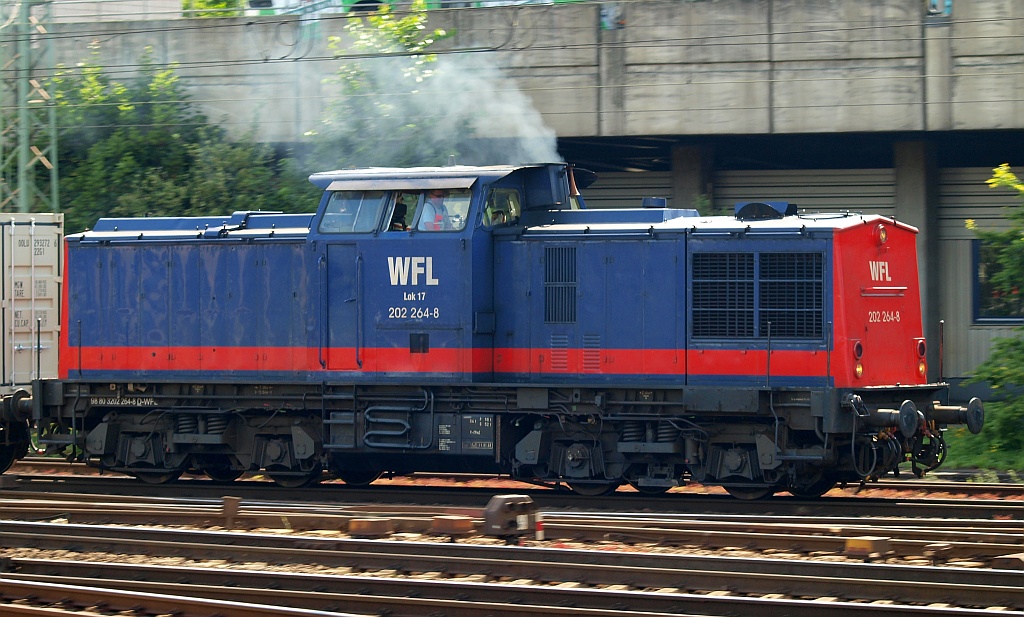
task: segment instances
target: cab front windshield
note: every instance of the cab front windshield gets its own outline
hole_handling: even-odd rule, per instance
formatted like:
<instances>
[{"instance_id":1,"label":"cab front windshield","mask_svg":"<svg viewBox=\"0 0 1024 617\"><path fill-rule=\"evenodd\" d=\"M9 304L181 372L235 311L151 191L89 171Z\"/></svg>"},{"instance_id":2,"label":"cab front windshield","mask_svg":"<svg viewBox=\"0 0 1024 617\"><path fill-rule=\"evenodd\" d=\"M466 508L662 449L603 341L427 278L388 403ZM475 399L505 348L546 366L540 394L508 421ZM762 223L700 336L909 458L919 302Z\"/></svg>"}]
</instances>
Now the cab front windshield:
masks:
<instances>
[{"instance_id":1,"label":"cab front windshield","mask_svg":"<svg viewBox=\"0 0 1024 617\"><path fill-rule=\"evenodd\" d=\"M342 190L331 193L323 218L318 228L321 233L353 233L405 231L415 230L429 232L442 231L462 231L467 224L471 193L469 189L414 189L416 190L376 191Z\"/></svg>"}]
</instances>

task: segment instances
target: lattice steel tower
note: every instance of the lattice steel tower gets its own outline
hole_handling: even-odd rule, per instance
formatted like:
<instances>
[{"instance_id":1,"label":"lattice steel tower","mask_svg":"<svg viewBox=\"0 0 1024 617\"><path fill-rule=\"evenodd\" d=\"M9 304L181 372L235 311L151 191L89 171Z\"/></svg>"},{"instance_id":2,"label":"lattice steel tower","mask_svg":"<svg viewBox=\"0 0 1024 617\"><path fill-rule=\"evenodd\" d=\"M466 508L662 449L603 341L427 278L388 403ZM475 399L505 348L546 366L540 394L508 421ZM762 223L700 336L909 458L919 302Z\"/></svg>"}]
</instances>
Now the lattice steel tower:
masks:
<instances>
[{"instance_id":1,"label":"lattice steel tower","mask_svg":"<svg viewBox=\"0 0 1024 617\"><path fill-rule=\"evenodd\" d=\"M37 212L58 210L59 203L57 153L56 104L46 85L55 70L54 44L47 28L51 20L52 2L48 0L0 0L0 123L0 211Z\"/></svg>"}]
</instances>

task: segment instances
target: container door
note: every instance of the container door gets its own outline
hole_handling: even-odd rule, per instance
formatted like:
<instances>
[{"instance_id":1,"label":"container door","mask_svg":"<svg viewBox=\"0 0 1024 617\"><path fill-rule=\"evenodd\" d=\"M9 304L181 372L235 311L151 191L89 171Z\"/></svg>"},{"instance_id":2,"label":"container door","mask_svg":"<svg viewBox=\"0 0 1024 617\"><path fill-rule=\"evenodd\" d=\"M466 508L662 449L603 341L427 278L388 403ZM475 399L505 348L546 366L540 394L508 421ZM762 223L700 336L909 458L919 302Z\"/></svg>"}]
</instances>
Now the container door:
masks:
<instances>
[{"instance_id":1,"label":"container door","mask_svg":"<svg viewBox=\"0 0 1024 617\"><path fill-rule=\"evenodd\" d=\"M2 224L3 289L1 293L4 307L2 391L27 386L33 378L55 377L57 372L57 354L59 323L59 306L61 273L62 215L32 214L7 214Z\"/></svg>"}]
</instances>

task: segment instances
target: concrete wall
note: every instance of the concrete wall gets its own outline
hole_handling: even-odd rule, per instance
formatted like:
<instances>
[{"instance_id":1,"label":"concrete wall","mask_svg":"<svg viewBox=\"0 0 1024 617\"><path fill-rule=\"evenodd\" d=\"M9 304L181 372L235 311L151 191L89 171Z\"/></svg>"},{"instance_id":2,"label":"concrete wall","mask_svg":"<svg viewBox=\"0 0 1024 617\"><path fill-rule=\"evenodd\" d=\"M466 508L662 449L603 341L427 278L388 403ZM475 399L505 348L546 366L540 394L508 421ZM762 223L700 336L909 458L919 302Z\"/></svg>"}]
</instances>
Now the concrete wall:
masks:
<instances>
[{"instance_id":1,"label":"concrete wall","mask_svg":"<svg viewBox=\"0 0 1024 617\"><path fill-rule=\"evenodd\" d=\"M1024 21L1010 18L1024 14L1024 0L956 0L953 18L928 16L920 0L729 0L684 2L655 0L612 4L537 5L432 11L429 25L456 32L438 46L445 61L471 57L502 70L541 112L544 120L560 137L968 130L1024 128L1024 79ZM70 65L88 56L88 44L99 41L105 66L131 72L145 46L152 47L157 63L178 63L178 73L214 119L223 117L240 131L255 128L260 139L293 142L315 125L330 93L321 82L339 66L327 47L327 36L342 34L347 15L324 15L317 21L288 17L53 24L60 60ZM498 137L516 121L499 117L484 126ZM451 96L474 97L469 89ZM477 63L469 72L489 70Z\"/></svg>"}]
</instances>

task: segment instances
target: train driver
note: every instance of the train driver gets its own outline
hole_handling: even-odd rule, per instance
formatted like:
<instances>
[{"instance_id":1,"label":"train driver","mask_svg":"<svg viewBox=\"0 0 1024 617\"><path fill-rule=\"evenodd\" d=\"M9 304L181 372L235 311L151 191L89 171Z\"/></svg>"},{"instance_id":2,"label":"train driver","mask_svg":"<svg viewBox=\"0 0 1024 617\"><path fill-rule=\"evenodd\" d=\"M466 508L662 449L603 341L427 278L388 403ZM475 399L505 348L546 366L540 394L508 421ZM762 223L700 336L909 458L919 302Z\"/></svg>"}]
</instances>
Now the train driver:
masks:
<instances>
[{"instance_id":1,"label":"train driver","mask_svg":"<svg viewBox=\"0 0 1024 617\"><path fill-rule=\"evenodd\" d=\"M427 191L426 198L423 205L418 226L419 230L433 231L442 230L450 230L453 228L450 216L447 208L444 203L444 199L448 197L448 191L439 189L432 189Z\"/></svg>"},{"instance_id":2,"label":"train driver","mask_svg":"<svg viewBox=\"0 0 1024 617\"><path fill-rule=\"evenodd\" d=\"M492 227L504 225L507 221L507 216L503 210L489 207L485 213L485 226Z\"/></svg>"}]
</instances>

